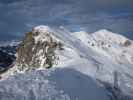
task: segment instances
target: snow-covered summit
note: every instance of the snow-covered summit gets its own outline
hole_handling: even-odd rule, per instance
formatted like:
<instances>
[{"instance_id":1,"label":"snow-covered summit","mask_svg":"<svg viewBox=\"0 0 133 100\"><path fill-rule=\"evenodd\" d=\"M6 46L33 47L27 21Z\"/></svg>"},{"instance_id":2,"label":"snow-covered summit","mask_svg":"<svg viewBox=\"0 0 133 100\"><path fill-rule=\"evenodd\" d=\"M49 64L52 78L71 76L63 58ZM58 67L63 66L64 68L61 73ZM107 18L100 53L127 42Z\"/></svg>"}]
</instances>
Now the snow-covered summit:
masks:
<instances>
[{"instance_id":1,"label":"snow-covered summit","mask_svg":"<svg viewBox=\"0 0 133 100\"><path fill-rule=\"evenodd\" d=\"M54 33L52 29L48 26L40 25L41 26L34 27L32 30L32 37L34 38L34 42L37 43L40 41L40 42L51 41L52 41L53 38L53 41L57 41L57 38L52 34Z\"/></svg>"},{"instance_id":2,"label":"snow-covered summit","mask_svg":"<svg viewBox=\"0 0 133 100\"><path fill-rule=\"evenodd\" d=\"M127 38L117 33L114 33L105 29L104 29L97 31L93 33L91 33L89 34L83 31L79 32L74 32L77 34L73 34L80 38L82 38L82 41L84 37L85 40L91 40L93 37L94 42L96 40L97 43L101 41L106 42L104 43L111 44L109 43L113 44L124 45L125 43L125 46L127 42L130 42L132 41ZM128 44L130 45L131 43Z\"/></svg>"},{"instance_id":3,"label":"snow-covered summit","mask_svg":"<svg viewBox=\"0 0 133 100\"><path fill-rule=\"evenodd\" d=\"M49 68L59 66L62 64L70 63L71 61L75 60L74 57L75 59L78 55L73 49L69 47L65 44L64 44L63 40L62 40L55 35L57 33L51 29L51 28L47 26L41 26L43 25L32 28L34 29L30 32L26 33L26 35L24 39L20 44L17 50L16 57L17 57L15 63L14 61L14 65L13 69L10 70L7 76L10 74L13 74L17 72L25 72L34 70L41 69Z\"/></svg>"},{"instance_id":4,"label":"snow-covered summit","mask_svg":"<svg viewBox=\"0 0 133 100\"><path fill-rule=\"evenodd\" d=\"M32 30L33 31L27 33L25 37L23 42L20 45L17 52L17 57L16 62L17 66L21 66L24 67L25 65L26 69L24 70L31 70L27 68L29 68L29 66L32 66L32 69L34 69L42 67L52 67L55 60L56 58L57 60L55 53L56 50L60 50L62 48L62 44L53 34L52 29L51 31L50 27L46 26L38 26L36 27ZM23 71L23 67L21 70Z\"/></svg>"},{"instance_id":5,"label":"snow-covered summit","mask_svg":"<svg viewBox=\"0 0 133 100\"><path fill-rule=\"evenodd\" d=\"M45 34L47 32L52 32L52 30L49 26L41 25L39 26L37 26L33 28L33 32L36 33L34 32L44 33Z\"/></svg>"},{"instance_id":6,"label":"snow-covered summit","mask_svg":"<svg viewBox=\"0 0 133 100\"><path fill-rule=\"evenodd\" d=\"M133 51L132 53L133 45L133 41L117 33L114 33L104 29L102 30L100 30L94 33L89 34L85 32L81 31L82 32L77 32L73 34L74 36L81 40L81 42L85 44L87 46L91 48L100 54L102 54L109 57L112 61L113 60L121 62L133 63L132 58L133 60ZM122 58L126 61L121 61L123 60L120 58Z\"/></svg>"},{"instance_id":7,"label":"snow-covered summit","mask_svg":"<svg viewBox=\"0 0 133 100\"><path fill-rule=\"evenodd\" d=\"M100 40L106 41L118 44L124 44L128 39L128 41L130 40L125 37L117 33L114 33L105 29L103 29L98 31L94 33L93 32L93 36L96 36L94 37L98 39L99 37L99 41Z\"/></svg>"}]
</instances>

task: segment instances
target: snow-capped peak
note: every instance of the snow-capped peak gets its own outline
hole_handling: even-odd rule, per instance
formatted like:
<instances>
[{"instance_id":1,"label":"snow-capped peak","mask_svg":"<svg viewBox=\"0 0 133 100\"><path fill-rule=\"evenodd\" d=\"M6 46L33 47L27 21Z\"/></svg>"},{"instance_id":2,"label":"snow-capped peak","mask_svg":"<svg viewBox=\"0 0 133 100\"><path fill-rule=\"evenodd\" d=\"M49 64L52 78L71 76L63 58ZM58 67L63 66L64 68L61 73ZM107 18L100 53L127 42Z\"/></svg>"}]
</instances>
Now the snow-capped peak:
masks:
<instances>
[{"instance_id":1,"label":"snow-capped peak","mask_svg":"<svg viewBox=\"0 0 133 100\"><path fill-rule=\"evenodd\" d=\"M119 59L119 61L122 62L124 61L120 61L120 59L124 57L126 63L127 62L133 63L132 59L133 55L132 48L133 50L133 41L117 33L114 33L109 31L105 29L101 29L103 30L100 30L96 32L89 34L86 32L77 32L73 34L75 36L83 42L81 43L83 43L87 46L91 48L100 54L102 54L109 57L109 58L111 57L112 61L114 58L114 60ZM113 59L112 58L113 55ZM125 56L122 56L123 55Z\"/></svg>"},{"instance_id":2,"label":"snow-capped peak","mask_svg":"<svg viewBox=\"0 0 133 100\"><path fill-rule=\"evenodd\" d=\"M33 32L37 32L41 33L52 32L52 30L49 26L41 25L39 26L37 26L33 28Z\"/></svg>"},{"instance_id":3,"label":"snow-capped peak","mask_svg":"<svg viewBox=\"0 0 133 100\"><path fill-rule=\"evenodd\" d=\"M34 28L33 29L31 32L26 33L26 35L24 39L20 45L17 50L16 56L17 56L16 60L14 64L15 67L9 71L12 74L14 74L14 72L24 72L33 70L49 68L55 66L66 63L70 63L71 59L74 60L73 58L79 54L76 54L72 48L66 46L62 40L58 38L54 35L55 31L53 31L50 27L41 25Z\"/></svg>"},{"instance_id":4,"label":"snow-capped peak","mask_svg":"<svg viewBox=\"0 0 133 100\"><path fill-rule=\"evenodd\" d=\"M100 30L94 33L92 33L95 38L97 38L97 40L102 40L106 42L109 42L119 44L123 44L128 40L130 40L125 37L117 33L114 33L105 29L101 29L103 30Z\"/></svg>"},{"instance_id":5,"label":"snow-capped peak","mask_svg":"<svg viewBox=\"0 0 133 100\"><path fill-rule=\"evenodd\" d=\"M96 34L96 32L101 33L114 33L106 29L101 29L95 32Z\"/></svg>"},{"instance_id":6,"label":"snow-capped peak","mask_svg":"<svg viewBox=\"0 0 133 100\"><path fill-rule=\"evenodd\" d=\"M32 36L34 39L35 43L37 43L39 41L43 42L46 41L51 41L51 38L54 37L53 39L57 38L53 36L52 32L53 32L51 28L48 26L41 25L39 26L38 26L34 28L33 28L32 32Z\"/></svg>"}]
</instances>

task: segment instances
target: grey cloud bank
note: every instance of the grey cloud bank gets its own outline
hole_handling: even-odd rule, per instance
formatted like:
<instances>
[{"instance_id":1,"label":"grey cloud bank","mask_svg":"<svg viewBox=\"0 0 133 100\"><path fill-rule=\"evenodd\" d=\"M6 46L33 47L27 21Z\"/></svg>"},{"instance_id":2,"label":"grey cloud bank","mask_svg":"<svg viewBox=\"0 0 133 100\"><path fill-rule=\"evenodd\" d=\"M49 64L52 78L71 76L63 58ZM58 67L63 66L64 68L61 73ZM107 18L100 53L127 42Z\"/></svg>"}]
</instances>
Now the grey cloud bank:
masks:
<instances>
[{"instance_id":1,"label":"grey cloud bank","mask_svg":"<svg viewBox=\"0 0 133 100\"><path fill-rule=\"evenodd\" d=\"M18 0L0 0L0 14L1 12L0 19L0 34L1 40L18 39L22 37L24 32L29 31L32 27L37 25L44 24L52 26L63 26L73 31L84 30L89 32L93 32L103 28L111 30L114 32L117 32L126 36L132 39L133 39L133 5L132 7L133 1L131 0Z\"/></svg>"}]
</instances>

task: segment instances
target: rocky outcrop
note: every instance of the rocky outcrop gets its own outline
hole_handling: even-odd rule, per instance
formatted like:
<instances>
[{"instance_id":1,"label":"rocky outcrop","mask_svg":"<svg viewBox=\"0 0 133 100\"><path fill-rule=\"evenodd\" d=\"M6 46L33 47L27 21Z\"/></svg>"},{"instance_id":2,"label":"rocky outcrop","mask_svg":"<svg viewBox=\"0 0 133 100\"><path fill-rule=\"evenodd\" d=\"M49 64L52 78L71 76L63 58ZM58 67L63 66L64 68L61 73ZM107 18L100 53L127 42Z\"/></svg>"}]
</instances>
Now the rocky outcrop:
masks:
<instances>
[{"instance_id":1,"label":"rocky outcrop","mask_svg":"<svg viewBox=\"0 0 133 100\"><path fill-rule=\"evenodd\" d=\"M19 46L17 50L17 58L15 64L15 66L18 66L17 70L21 71L25 71L32 70L42 67L44 68L48 68L52 67L56 60L58 59L56 55L55 56L55 51L57 50L61 50L62 48L62 43L55 37L54 36L52 31L49 27L45 26L37 26L39 27L35 27L31 32L26 33L26 35L24 39L20 45Z\"/></svg>"}]
</instances>

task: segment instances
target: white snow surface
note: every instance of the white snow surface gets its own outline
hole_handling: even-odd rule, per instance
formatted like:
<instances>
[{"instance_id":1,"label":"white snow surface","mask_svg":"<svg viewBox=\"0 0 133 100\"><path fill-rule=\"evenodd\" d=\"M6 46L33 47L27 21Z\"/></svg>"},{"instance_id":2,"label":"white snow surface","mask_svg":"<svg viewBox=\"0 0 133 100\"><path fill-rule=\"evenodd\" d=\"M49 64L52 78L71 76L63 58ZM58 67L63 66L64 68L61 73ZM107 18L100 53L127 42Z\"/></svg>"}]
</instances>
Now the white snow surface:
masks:
<instances>
[{"instance_id":1,"label":"white snow surface","mask_svg":"<svg viewBox=\"0 0 133 100\"><path fill-rule=\"evenodd\" d=\"M93 79L87 76L72 69L63 68L65 69L45 70L41 70L33 72L27 73L25 75L21 74L16 75L8 79L1 82L0 83L0 100L88 100L88 98L92 100L109 100L107 96L106 90L98 85Z\"/></svg>"},{"instance_id":2,"label":"white snow surface","mask_svg":"<svg viewBox=\"0 0 133 100\"><path fill-rule=\"evenodd\" d=\"M107 85L108 83L112 87L120 89L120 93L117 93L117 91L114 91L116 97L116 98L112 100L133 100L133 45L133 41L128 39L125 37L116 33L114 33L104 29L93 33L89 33L81 31L82 32L73 32L75 33L70 32L64 28L59 29L41 25L33 29L34 32L39 31L40 35L39 37L35 37L37 41L42 41L44 39L43 34L52 32L52 36L60 41L64 44L64 50L60 51L57 49L56 54L59 58L59 59L52 69L48 70L44 69L45 70L39 69L32 72L21 74L17 74L13 76L10 76L0 82L0 100L11 100L110 100L112 95L110 90L108 90ZM132 43L128 46L124 46L123 43L128 40Z\"/></svg>"}]
</instances>

